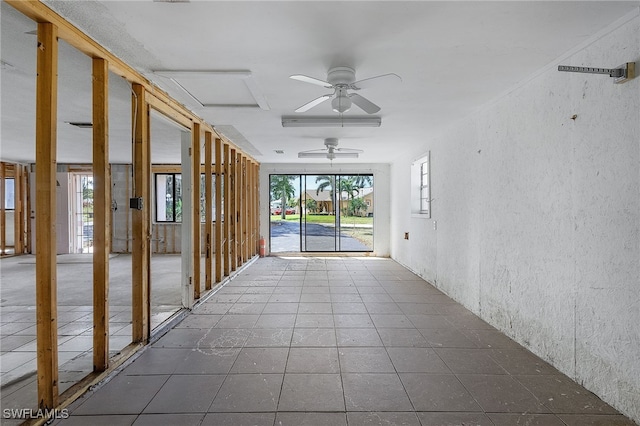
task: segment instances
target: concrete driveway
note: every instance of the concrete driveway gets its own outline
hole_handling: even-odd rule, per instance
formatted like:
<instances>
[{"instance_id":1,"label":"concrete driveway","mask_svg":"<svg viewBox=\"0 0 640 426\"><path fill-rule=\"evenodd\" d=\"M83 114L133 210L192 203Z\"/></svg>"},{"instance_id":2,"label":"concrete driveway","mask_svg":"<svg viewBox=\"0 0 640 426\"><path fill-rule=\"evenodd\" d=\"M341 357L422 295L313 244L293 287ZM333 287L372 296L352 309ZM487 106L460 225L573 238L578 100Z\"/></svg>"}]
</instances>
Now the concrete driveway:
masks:
<instances>
[{"instance_id":1,"label":"concrete driveway","mask_svg":"<svg viewBox=\"0 0 640 426\"><path fill-rule=\"evenodd\" d=\"M308 223L303 225L303 251L319 252L326 251L354 251L358 252L365 251L371 251L371 249L356 239L349 236L343 233L339 233L339 246L336 242L336 227L322 224ZM300 222L295 222L284 221L280 222L271 222L271 253L284 252L296 252L301 251L300 242Z\"/></svg>"}]
</instances>

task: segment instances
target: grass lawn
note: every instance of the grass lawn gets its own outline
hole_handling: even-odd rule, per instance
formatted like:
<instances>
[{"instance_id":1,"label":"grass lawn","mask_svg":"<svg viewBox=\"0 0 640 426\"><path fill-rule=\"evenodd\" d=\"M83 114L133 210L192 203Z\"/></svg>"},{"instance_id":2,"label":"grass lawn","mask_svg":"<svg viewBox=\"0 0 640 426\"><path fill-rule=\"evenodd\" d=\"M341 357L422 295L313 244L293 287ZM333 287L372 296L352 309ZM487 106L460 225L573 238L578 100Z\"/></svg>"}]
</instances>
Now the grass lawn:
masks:
<instances>
[{"instance_id":1,"label":"grass lawn","mask_svg":"<svg viewBox=\"0 0 640 426\"><path fill-rule=\"evenodd\" d=\"M345 224L373 225L373 217L343 216L341 218L341 222ZM336 218L332 215L306 215L306 219L307 223L334 224ZM292 215L286 215L285 221L290 221L297 222L301 219L299 214L294 214ZM271 215L271 221L274 222L282 221L281 215Z\"/></svg>"}]
</instances>

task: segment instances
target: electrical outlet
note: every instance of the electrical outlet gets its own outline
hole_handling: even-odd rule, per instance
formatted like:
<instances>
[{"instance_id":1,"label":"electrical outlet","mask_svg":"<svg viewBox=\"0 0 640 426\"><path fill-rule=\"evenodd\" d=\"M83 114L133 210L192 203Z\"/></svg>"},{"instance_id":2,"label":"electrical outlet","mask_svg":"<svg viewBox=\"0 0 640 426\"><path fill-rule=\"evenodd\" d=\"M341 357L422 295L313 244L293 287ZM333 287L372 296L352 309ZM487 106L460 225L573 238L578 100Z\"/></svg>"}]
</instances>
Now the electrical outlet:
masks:
<instances>
[{"instance_id":1,"label":"electrical outlet","mask_svg":"<svg viewBox=\"0 0 640 426\"><path fill-rule=\"evenodd\" d=\"M405 232L404 234L404 238L405 240L409 240L409 232Z\"/></svg>"}]
</instances>

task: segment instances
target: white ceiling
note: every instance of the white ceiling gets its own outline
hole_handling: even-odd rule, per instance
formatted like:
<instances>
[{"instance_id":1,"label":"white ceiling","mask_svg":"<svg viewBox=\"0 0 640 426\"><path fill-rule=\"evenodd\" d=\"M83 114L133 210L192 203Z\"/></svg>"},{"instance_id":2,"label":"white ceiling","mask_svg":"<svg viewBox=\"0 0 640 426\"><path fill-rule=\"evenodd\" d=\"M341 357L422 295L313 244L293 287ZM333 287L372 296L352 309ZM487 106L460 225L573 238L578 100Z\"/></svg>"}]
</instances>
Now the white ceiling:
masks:
<instances>
[{"instance_id":1,"label":"white ceiling","mask_svg":"<svg viewBox=\"0 0 640 426\"><path fill-rule=\"evenodd\" d=\"M432 135L504 93L640 6L638 1L535 2L327 1L193 1L185 3L145 1L50 1L46 3L210 123L261 162L299 162L296 152L323 147L323 138L339 137L340 146L365 150L358 161L369 163L388 163L401 151L419 151ZM35 41L35 24L3 2L1 7L2 75L2 160L34 161ZM282 128L281 117L298 115L333 116L329 101L301 115L293 110L328 90L287 78L299 73L325 80L328 69L335 66L354 67L358 79L394 72L403 78L400 85L367 88L359 93L381 106L381 128ZM90 102L91 84L90 59L64 43L60 44L58 162L91 162L91 130L71 127L68 121L91 121ZM128 83L112 75L110 105L110 154L113 162L130 162L130 97ZM152 162L179 163L179 129L156 116L152 123ZM260 109L247 84L236 78L208 75L182 84L200 100L200 104L160 71L249 71L252 84L264 98ZM367 115L355 106L344 116ZM571 64L614 68L618 64ZM558 73L557 79L569 78L563 73ZM202 103L224 106L203 107Z\"/></svg>"}]
</instances>

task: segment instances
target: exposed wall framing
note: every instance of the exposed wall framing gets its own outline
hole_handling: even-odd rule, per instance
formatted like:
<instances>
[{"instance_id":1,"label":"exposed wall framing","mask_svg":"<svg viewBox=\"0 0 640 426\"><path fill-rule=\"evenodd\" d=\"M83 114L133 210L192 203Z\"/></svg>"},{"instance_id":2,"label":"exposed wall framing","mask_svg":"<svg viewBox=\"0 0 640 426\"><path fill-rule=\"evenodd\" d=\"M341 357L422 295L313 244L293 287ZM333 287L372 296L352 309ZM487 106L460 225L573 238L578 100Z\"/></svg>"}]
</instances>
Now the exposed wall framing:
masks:
<instances>
[{"instance_id":1,"label":"exposed wall framing","mask_svg":"<svg viewBox=\"0 0 640 426\"><path fill-rule=\"evenodd\" d=\"M156 238L156 251L175 252L179 224L153 224L151 217L151 147L149 116L151 108L188 129L192 129L193 175L200 169L200 139L205 134L205 171L210 181L206 190L208 218L205 224L205 244L208 260L215 252L215 275L212 260L206 263L205 288L209 289L226 276L240 264L248 259L248 238L257 232L254 221L258 217L257 204L251 205L251 187L257 189L257 173L253 175L246 170L253 161L206 123L88 36L39 1L4 0L16 9L38 23L36 102L35 223L38 234L36 240L37 365L38 407L45 409L55 408L59 402L58 379L56 269L56 180L58 39L61 39L93 59L93 164L87 167L94 175L94 344L94 371L109 370L108 321L108 280L109 254L115 243L132 254L132 341L146 343L150 335L150 262L152 233ZM112 178L108 155L108 74L109 70L132 84L133 165L117 165ZM4 180L12 174L15 179L16 197L14 246L16 253L30 252L31 236L29 182L29 172L26 166L0 163L0 198L3 202L0 208L0 252L6 253L6 212L4 206ZM194 257L195 297L200 297L200 185L196 174L192 215L195 220ZM117 191L113 196L127 214L113 221L117 212L111 210L112 191ZM215 239L212 238L211 196L215 197ZM214 196L210 182L214 167L216 175ZM215 165L212 169L212 141L215 137ZM114 237L116 223L122 235ZM66 395L77 395L73 387ZM142 201L129 204L130 198ZM163 248L157 242L161 239L165 242Z\"/></svg>"},{"instance_id":2,"label":"exposed wall framing","mask_svg":"<svg viewBox=\"0 0 640 426\"><path fill-rule=\"evenodd\" d=\"M30 230L30 224L29 215L31 202L29 188L29 173L28 166L16 163L0 162L0 255L18 255L27 253L31 253ZM12 208L6 208L7 201L6 184L7 180L13 180L13 199Z\"/></svg>"}]
</instances>

